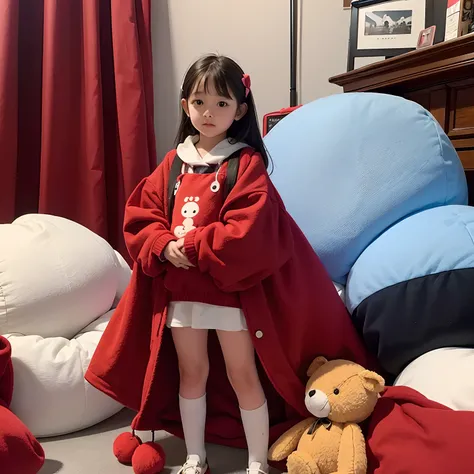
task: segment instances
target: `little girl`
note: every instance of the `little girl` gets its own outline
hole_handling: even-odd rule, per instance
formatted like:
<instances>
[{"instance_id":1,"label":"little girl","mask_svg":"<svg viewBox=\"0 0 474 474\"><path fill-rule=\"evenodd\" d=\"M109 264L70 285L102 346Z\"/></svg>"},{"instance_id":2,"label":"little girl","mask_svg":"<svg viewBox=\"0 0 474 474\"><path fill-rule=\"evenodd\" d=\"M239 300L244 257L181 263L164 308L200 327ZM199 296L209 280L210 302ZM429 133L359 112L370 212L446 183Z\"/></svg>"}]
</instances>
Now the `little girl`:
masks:
<instances>
[{"instance_id":1,"label":"little girl","mask_svg":"<svg viewBox=\"0 0 474 474\"><path fill-rule=\"evenodd\" d=\"M128 201L125 217L125 239L135 264L132 280L97 349L86 376L93 385L138 412L132 425L134 429L164 430L185 438L187 457L180 472L184 474L205 474L209 472L205 441L248 448L248 474L267 474L267 446L288 427L307 415L304 403L305 370L316 355L350 358L366 366L368 362L343 305L321 263L285 208L267 173L269 160L258 126L250 78L233 60L223 56L209 55L198 60L187 72L181 91L182 118L177 139L177 148L169 153L151 176L143 180Z\"/></svg>"}]
</instances>

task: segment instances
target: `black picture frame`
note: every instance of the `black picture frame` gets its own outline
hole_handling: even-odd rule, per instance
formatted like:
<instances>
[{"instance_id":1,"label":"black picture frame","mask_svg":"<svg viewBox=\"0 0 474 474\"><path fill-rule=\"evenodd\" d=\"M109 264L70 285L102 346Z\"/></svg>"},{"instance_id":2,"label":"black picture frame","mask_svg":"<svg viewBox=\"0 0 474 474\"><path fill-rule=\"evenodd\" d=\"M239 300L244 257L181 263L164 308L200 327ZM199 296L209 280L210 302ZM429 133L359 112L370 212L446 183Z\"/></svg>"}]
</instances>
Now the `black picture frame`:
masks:
<instances>
[{"instance_id":1,"label":"black picture frame","mask_svg":"<svg viewBox=\"0 0 474 474\"><path fill-rule=\"evenodd\" d=\"M373 49L357 50L358 37L359 9L365 7L380 3L387 3L391 0L359 0L352 3L351 16L349 46L347 68L348 72L354 70L355 66L355 59L358 57L381 57L390 58L412 51L416 50L416 47L399 49ZM447 4L448 0L426 0L426 9L425 28L436 25L436 31L434 44L444 41L446 20Z\"/></svg>"}]
</instances>

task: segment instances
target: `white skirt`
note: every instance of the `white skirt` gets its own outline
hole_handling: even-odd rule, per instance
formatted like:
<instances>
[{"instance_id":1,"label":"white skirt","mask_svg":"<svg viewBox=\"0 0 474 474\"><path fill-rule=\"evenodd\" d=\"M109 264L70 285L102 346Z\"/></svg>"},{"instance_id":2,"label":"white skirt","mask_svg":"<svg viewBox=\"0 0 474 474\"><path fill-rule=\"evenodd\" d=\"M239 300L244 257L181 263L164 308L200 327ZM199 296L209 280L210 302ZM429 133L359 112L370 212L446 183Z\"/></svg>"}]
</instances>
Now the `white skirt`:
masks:
<instances>
[{"instance_id":1,"label":"white skirt","mask_svg":"<svg viewBox=\"0 0 474 474\"><path fill-rule=\"evenodd\" d=\"M189 327L195 329L210 329L226 331L240 331L247 330L247 326L244 314L241 309L193 302L171 302L168 308L167 319L167 327Z\"/></svg>"}]
</instances>

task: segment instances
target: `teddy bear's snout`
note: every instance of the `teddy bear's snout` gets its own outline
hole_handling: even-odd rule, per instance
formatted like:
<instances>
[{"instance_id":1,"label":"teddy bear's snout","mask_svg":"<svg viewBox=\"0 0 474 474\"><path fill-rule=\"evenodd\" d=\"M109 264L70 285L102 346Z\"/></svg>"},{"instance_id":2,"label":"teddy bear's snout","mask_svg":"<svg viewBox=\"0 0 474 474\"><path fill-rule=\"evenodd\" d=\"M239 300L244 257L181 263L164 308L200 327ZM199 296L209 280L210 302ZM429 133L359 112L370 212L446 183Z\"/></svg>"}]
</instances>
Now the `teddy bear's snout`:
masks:
<instances>
[{"instance_id":1,"label":"teddy bear's snout","mask_svg":"<svg viewBox=\"0 0 474 474\"><path fill-rule=\"evenodd\" d=\"M309 412L315 416L319 418L324 418L328 416L331 410L330 404L328 398L325 393L320 390L316 390L312 389L307 393L305 401L306 406Z\"/></svg>"}]
</instances>

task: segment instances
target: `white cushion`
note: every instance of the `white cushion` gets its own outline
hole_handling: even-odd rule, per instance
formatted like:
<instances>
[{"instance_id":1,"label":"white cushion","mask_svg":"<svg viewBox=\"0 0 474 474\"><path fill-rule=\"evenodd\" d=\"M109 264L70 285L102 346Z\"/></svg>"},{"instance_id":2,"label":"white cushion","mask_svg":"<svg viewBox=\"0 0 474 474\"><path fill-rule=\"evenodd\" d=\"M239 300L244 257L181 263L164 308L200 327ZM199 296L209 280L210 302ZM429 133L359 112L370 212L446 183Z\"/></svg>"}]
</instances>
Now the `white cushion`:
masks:
<instances>
[{"instance_id":1,"label":"white cushion","mask_svg":"<svg viewBox=\"0 0 474 474\"><path fill-rule=\"evenodd\" d=\"M11 224L0 225L0 334L11 333L49 337L61 336L70 339L82 328L102 315L112 307L119 286L123 287L126 277L123 271L123 262L119 262L116 253L106 241L83 226L63 218L38 214L21 216Z\"/></svg>"},{"instance_id":2,"label":"white cushion","mask_svg":"<svg viewBox=\"0 0 474 474\"><path fill-rule=\"evenodd\" d=\"M11 409L29 428L35 436L40 437L60 435L79 430L91 426L108 418L119 411L122 406L90 385L84 378L84 373L88 366L99 341L113 313L113 309L85 328L74 338L70 340L62 337L43 338L37 335L24 336L6 335L12 346L12 359L15 376L14 392Z\"/></svg>"},{"instance_id":3,"label":"white cushion","mask_svg":"<svg viewBox=\"0 0 474 474\"><path fill-rule=\"evenodd\" d=\"M116 308L118 303L123 295L130 281L132 272L128 264L119 252L115 251L119 268L119 275L115 297L112 307Z\"/></svg>"},{"instance_id":4,"label":"white cushion","mask_svg":"<svg viewBox=\"0 0 474 474\"><path fill-rule=\"evenodd\" d=\"M335 282L333 282L334 285L340 297L344 303L345 305L346 303L346 290L345 285Z\"/></svg>"},{"instance_id":5,"label":"white cushion","mask_svg":"<svg viewBox=\"0 0 474 474\"><path fill-rule=\"evenodd\" d=\"M456 348L442 348L427 353L416 359L405 368L396 380L394 386L407 386L419 392L430 399L456 410L469 411L474 411L474 349Z\"/></svg>"},{"instance_id":6,"label":"white cushion","mask_svg":"<svg viewBox=\"0 0 474 474\"><path fill-rule=\"evenodd\" d=\"M5 334L11 343L15 380L12 409L37 437L65 434L91 426L115 414L122 406L94 388L84 380L84 373L111 316L130 280L131 270L123 258L103 239L84 227L66 219L47 215L36 214L23 216L10 224L0 225L0 334Z\"/></svg>"}]
</instances>

